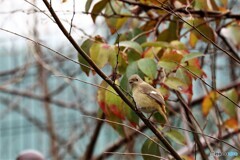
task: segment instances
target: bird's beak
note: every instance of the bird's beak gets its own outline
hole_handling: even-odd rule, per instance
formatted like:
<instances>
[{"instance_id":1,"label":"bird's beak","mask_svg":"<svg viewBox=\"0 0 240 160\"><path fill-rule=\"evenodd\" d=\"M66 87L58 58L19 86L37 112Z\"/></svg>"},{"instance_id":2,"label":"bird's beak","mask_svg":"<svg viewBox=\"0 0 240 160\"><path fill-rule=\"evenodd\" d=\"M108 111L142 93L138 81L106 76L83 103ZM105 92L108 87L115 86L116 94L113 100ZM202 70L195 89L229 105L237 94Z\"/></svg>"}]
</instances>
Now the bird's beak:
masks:
<instances>
[{"instance_id":1,"label":"bird's beak","mask_svg":"<svg viewBox=\"0 0 240 160\"><path fill-rule=\"evenodd\" d=\"M131 80L129 80L129 84L132 84L134 82Z\"/></svg>"}]
</instances>

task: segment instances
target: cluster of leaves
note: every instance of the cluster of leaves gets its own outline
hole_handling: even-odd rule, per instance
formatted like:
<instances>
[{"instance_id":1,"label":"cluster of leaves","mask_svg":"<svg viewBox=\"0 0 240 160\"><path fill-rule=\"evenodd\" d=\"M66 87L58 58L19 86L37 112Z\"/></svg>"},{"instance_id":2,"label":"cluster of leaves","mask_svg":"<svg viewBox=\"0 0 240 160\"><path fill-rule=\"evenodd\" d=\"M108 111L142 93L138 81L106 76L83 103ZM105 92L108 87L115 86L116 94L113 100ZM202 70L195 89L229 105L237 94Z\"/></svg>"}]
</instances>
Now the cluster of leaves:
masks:
<instances>
[{"instance_id":1,"label":"cluster of leaves","mask_svg":"<svg viewBox=\"0 0 240 160\"><path fill-rule=\"evenodd\" d=\"M93 39L88 39L80 46L97 65L100 69L110 65L113 73L110 77L114 77L117 73L117 78L115 81L122 89L129 92L129 88L127 78L133 74L138 74L148 82L155 86L161 86L160 89L166 100L172 94L171 90L176 90L186 95L189 103L191 102L193 93L193 81L194 79L207 77L200 65L200 60L205 54L198 52L190 52L198 43L213 42L217 41L213 26L218 26L221 22L220 18L212 20L214 25L209 25L209 20L201 16L190 16L190 18L185 18L185 23L177 16L173 14L169 14L169 11L163 6L170 6L170 9L180 9L187 6L194 10L212 11L223 13L227 12L227 4L225 0L221 0L217 3L213 0L208 1L211 3L206 3L201 0L175 0L171 1L153 0L144 0L136 1L135 6L130 4L119 1L111 0L101 0L93 5L92 0L88 0L86 4L86 12L90 11L93 22L96 22L98 16L101 15L105 17L105 21L109 30L113 37L117 37L114 44L109 43L102 37L98 36ZM103 81L100 85L97 98L101 111L105 113L107 119L121 123L127 120L135 127L138 123L138 118L135 113L131 110L108 84ZM217 92L213 91L206 96L202 104L202 112L205 117L217 102L221 103L223 110L228 114L229 118L224 122L225 126L232 128L238 128L236 110L236 106L227 99L220 96ZM239 32L239 24L234 22L228 24L225 28L227 31L232 33L232 38L237 48L240 43L239 37L234 33ZM179 144L185 145L186 143L184 138L180 132L174 130L166 133L167 137ZM239 99L237 95L237 91L233 89L223 93L232 100L237 103ZM154 151L153 147L158 147L150 141L146 141L143 146L144 152L148 150ZM114 129L124 137L124 130L121 125L111 124ZM88 75L92 71L83 65L81 65L82 70ZM83 58L79 56L79 63L88 65ZM181 37L187 44L180 42ZM157 149L155 154L159 155Z\"/></svg>"}]
</instances>

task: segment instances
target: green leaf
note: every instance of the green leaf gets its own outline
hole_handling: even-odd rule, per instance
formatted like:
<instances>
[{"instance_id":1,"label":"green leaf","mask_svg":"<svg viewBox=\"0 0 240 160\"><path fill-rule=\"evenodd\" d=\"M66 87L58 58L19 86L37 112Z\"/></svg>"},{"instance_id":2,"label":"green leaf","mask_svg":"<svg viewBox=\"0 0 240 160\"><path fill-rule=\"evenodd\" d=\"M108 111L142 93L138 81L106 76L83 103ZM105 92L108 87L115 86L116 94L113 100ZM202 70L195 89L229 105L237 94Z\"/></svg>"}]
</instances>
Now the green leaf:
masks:
<instances>
[{"instance_id":1,"label":"green leaf","mask_svg":"<svg viewBox=\"0 0 240 160\"><path fill-rule=\"evenodd\" d=\"M114 45L110 45L105 43L95 43L91 46L90 51L90 56L91 58L98 66L100 68L104 67L108 62L113 66L111 67L115 67L116 63L116 57L117 51L115 46Z\"/></svg>"},{"instance_id":2,"label":"green leaf","mask_svg":"<svg viewBox=\"0 0 240 160\"><path fill-rule=\"evenodd\" d=\"M119 73L122 74L124 74L126 71L126 67L127 69L128 64L125 58L124 59L124 54L122 53L123 54L119 53L118 58L118 68L117 68ZM116 55L115 56L116 58Z\"/></svg>"},{"instance_id":3,"label":"green leaf","mask_svg":"<svg viewBox=\"0 0 240 160\"><path fill-rule=\"evenodd\" d=\"M90 8L93 1L94 0L87 0L86 4L85 5L85 12L88 12Z\"/></svg>"},{"instance_id":4,"label":"green leaf","mask_svg":"<svg viewBox=\"0 0 240 160\"><path fill-rule=\"evenodd\" d=\"M203 56L205 55L199 52L194 52L189 54L184 55L184 56L181 61L181 63L185 62L189 60Z\"/></svg>"},{"instance_id":5,"label":"green leaf","mask_svg":"<svg viewBox=\"0 0 240 160\"><path fill-rule=\"evenodd\" d=\"M102 0L100 1L94 5L94 6L91 12L92 13L91 16L93 20L94 24L95 23L96 17L97 17L100 12L101 14L101 12L106 6L108 2L108 0Z\"/></svg>"},{"instance_id":6,"label":"green leaf","mask_svg":"<svg viewBox=\"0 0 240 160\"><path fill-rule=\"evenodd\" d=\"M120 34L119 41L119 42L122 41L129 41L136 37L137 36L143 33L143 31L139 28L132 28L134 29L127 32L122 33L124 34ZM141 36L139 38L135 39L135 42L139 43L140 44L141 44L146 41L147 36L145 35ZM116 41L115 43L117 43Z\"/></svg>"},{"instance_id":7,"label":"green leaf","mask_svg":"<svg viewBox=\"0 0 240 160\"><path fill-rule=\"evenodd\" d=\"M158 62L158 65L164 69L166 69L166 72L169 72L176 69L178 66L175 62L173 62L165 60L162 60Z\"/></svg>"},{"instance_id":8,"label":"green leaf","mask_svg":"<svg viewBox=\"0 0 240 160\"><path fill-rule=\"evenodd\" d=\"M143 35L142 34L144 32L142 30L138 28L134 28L133 30L126 33L125 33L127 40L130 40L141 34L142 35L142 36L139 37L140 38L135 39L136 42L140 44L146 41L147 37L145 34Z\"/></svg>"},{"instance_id":9,"label":"green leaf","mask_svg":"<svg viewBox=\"0 0 240 160\"><path fill-rule=\"evenodd\" d=\"M231 117L236 118L237 116L237 106L230 101L224 97L221 97L220 100L220 104L221 104L223 108L230 117L233 118ZM233 89L227 91L223 93L223 94L236 103L237 103L239 98L236 89L233 88Z\"/></svg>"},{"instance_id":10,"label":"green leaf","mask_svg":"<svg viewBox=\"0 0 240 160\"><path fill-rule=\"evenodd\" d=\"M104 113L105 113L106 119L110 120L115 122L122 123L122 119L124 119L123 109L120 108L116 105L120 103L119 97L112 93L117 93L104 81L102 81L102 82L100 85L102 88L98 88L97 94L97 98L99 106ZM118 132L121 136L124 136L125 134L123 127L123 126L113 123L109 123L109 125L113 127L114 130ZM107 89L104 89L103 88L106 88Z\"/></svg>"},{"instance_id":11,"label":"green leaf","mask_svg":"<svg viewBox=\"0 0 240 160\"><path fill-rule=\"evenodd\" d=\"M176 143L182 145L186 145L186 139L185 138L179 131L171 129L172 130L170 130L166 132L165 131L165 135L175 142Z\"/></svg>"},{"instance_id":12,"label":"green leaf","mask_svg":"<svg viewBox=\"0 0 240 160\"><path fill-rule=\"evenodd\" d=\"M129 50L127 53L128 62L129 64L138 60L141 58L141 55L133 50Z\"/></svg>"},{"instance_id":13,"label":"green leaf","mask_svg":"<svg viewBox=\"0 0 240 160\"><path fill-rule=\"evenodd\" d=\"M130 63L127 68L126 71L126 75L128 79L131 75L136 74L137 74L141 77L145 76L144 75L138 67L138 63L136 61L131 63Z\"/></svg>"},{"instance_id":14,"label":"green leaf","mask_svg":"<svg viewBox=\"0 0 240 160\"><path fill-rule=\"evenodd\" d=\"M167 42L162 41L159 41L155 42L146 42L141 45L143 47L161 47L168 48L172 46Z\"/></svg>"},{"instance_id":15,"label":"green leaf","mask_svg":"<svg viewBox=\"0 0 240 160\"><path fill-rule=\"evenodd\" d=\"M126 75L127 74L124 74L121 79L120 83L120 87L126 91L129 91L130 87L129 89L128 79Z\"/></svg>"},{"instance_id":16,"label":"green leaf","mask_svg":"<svg viewBox=\"0 0 240 160\"><path fill-rule=\"evenodd\" d=\"M80 66L82 70L83 71L88 75L89 75L90 69L87 67L85 66L89 66L88 62L80 55L78 53L78 60L80 64L81 62ZM92 46L93 42L91 40L87 39L88 40L85 40L81 46L81 47L84 51L85 53L89 55L89 51L91 46ZM82 64L84 65L81 65Z\"/></svg>"},{"instance_id":17,"label":"green leaf","mask_svg":"<svg viewBox=\"0 0 240 160\"><path fill-rule=\"evenodd\" d=\"M170 88L180 91L186 90L188 87L188 85L183 82L179 79L175 77L170 77L166 79L164 83Z\"/></svg>"},{"instance_id":18,"label":"green leaf","mask_svg":"<svg viewBox=\"0 0 240 160\"><path fill-rule=\"evenodd\" d=\"M95 43L91 46L90 51L90 56L92 60L96 63L99 68L101 68L105 65L107 64L108 60L108 52L105 51L107 50L101 50L101 48L102 48L100 43Z\"/></svg>"},{"instance_id":19,"label":"green leaf","mask_svg":"<svg viewBox=\"0 0 240 160\"><path fill-rule=\"evenodd\" d=\"M163 115L158 112L157 112L153 114L153 116L156 121L157 122L161 124L165 124L166 122L166 120Z\"/></svg>"},{"instance_id":20,"label":"green leaf","mask_svg":"<svg viewBox=\"0 0 240 160\"><path fill-rule=\"evenodd\" d=\"M112 34L116 33L117 29L118 31L128 19L129 18L123 17L115 17L111 15L118 14L124 14L122 15L126 14L126 15L128 14L125 9L124 11L123 3L118 1L108 1L111 3L111 7L109 3L106 7L105 14L109 16L108 18L105 18L106 23L108 27L110 30L111 34ZM114 13L113 11L112 7L113 9L114 7Z\"/></svg>"},{"instance_id":21,"label":"green leaf","mask_svg":"<svg viewBox=\"0 0 240 160\"><path fill-rule=\"evenodd\" d=\"M192 26L187 25L186 24L186 28L190 29L188 30L192 30L191 32L192 33L194 33L197 38L201 39L206 42L208 42L208 40L203 37L199 32L200 32L211 40L214 41L215 41L215 36L213 30L204 19L200 18L194 18L196 19L189 20L188 23L190 23ZM196 29L197 27L197 31L195 28L193 31L192 29L192 27L193 25Z\"/></svg>"},{"instance_id":22,"label":"green leaf","mask_svg":"<svg viewBox=\"0 0 240 160\"><path fill-rule=\"evenodd\" d=\"M188 71L183 68L179 68L176 73L176 77L178 77L178 79L181 79L179 80L188 85L192 85L192 79L190 75L189 77Z\"/></svg>"},{"instance_id":23,"label":"green leaf","mask_svg":"<svg viewBox=\"0 0 240 160\"><path fill-rule=\"evenodd\" d=\"M141 48L141 44L140 46L137 42L131 41L121 41L119 44L119 46L121 46L133 49L137 52L141 54L143 51L142 46Z\"/></svg>"},{"instance_id":24,"label":"green leaf","mask_svg":"<svg viewBox=\"0 0 240 160\"><path fill-rule=\"evenodd\" d=\"M144 143L142 147L141 152L143 154L149 154L149 156L145 155L142 156L144 160L159 160L159 158L161 155L158 145L149 139L147 139ZM154 156L151 156L152 155Z\"/></svg>"},{"instance_id":25,"label":"green leaf","mask_svg":"<svg viewBox=\"0 0 240 160\"><path fill-rule=\"evenodd\" d=\"M157 39L159 41L161 41L170 42L174 40L178 40L180 36L179 37L182 26L182 22L175 21L171 21L167 29L166 29L160 33ZM175 20L176 20L176 18L172 19Z\"/></svg>"},{"instance_id":26,"label":"green leaf","mask_svg":"<svg viewBox=\"0 0 240 160\"><path fill-rule=\"evenodd\" d=\"M206 74L204 72L201 68L194 66L191 65L189 66L184 67L190 71L188 72L194 76L194 77L197 76L196 78L202 77L202 76Z\"/></svg>"},{"instance_id":27,"label":"green leaf","mask_svg":"<svg viewBox=\"0 0 240 160\"><path fill-rule=\"evenodd\" d=\"M78 53L78 61L80 64L81 70L86 73L87 76L89 76L90 68L89 68L85 66L89 66L88 62L80 55Z\"/></svg>"},{"instance_id":28,"label":"green leaf","mask_svg":"<svg viewBox=\"0 0 240 160\"><path fill-rule=\"evenodd\" d=\"M154 61L153 59L143 58L145 59L140 59L138 62L138 68L146 75L152 79L154 79L157 71L157 65Z\"/></svg>"}]
</instances>

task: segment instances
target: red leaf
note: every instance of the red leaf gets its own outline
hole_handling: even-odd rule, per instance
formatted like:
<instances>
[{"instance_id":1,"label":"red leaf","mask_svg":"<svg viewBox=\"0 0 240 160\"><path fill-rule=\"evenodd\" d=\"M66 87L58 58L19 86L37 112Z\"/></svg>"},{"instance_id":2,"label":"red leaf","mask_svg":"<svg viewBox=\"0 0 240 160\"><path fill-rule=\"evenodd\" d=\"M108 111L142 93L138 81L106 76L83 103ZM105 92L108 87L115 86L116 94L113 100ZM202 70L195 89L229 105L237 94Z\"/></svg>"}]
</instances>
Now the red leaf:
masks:
<instances>
[{"instance_id":1,"label":"red leaf","mask_svg":"<svg viewBox=\"0 0 240 160\"><path fill-rule=\"evenodd\" d=\"M113 114L117 116L119 118L123 120L125 119L125 117L116 105L112 104L113 105L109 105L109 108Z\"/></svg>"},{"instance_id":2,"label":"red leaf","mask_svg":"<svg viewBox=\"0 0 240 160\"><path fill-rule=\"evenodd\" d=\"M108 112L106 103L103 101L99 101L98 103L103 112L107 115L110 114Z\"/></svg>"}]
</instances>

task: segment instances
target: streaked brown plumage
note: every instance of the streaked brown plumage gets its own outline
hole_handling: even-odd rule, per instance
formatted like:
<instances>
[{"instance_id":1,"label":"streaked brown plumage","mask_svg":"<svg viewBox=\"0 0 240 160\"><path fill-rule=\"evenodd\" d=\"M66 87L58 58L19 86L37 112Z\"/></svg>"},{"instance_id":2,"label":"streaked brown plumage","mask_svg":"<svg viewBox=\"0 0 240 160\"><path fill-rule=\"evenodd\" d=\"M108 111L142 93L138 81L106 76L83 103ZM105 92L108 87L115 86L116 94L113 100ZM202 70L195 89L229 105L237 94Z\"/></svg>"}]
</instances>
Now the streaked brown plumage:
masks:
<instances>
[{"instance_id":1,"label":"streaked brown plumage","mask_svg":"<svg viewBox=\"0 0 240 160\"><path fill-rule=\"evenodd\" d=\"M133 97L139 110L140 110L146 113L153 113L154 111L158 111L164 118L166 121L167 123L166 111L164 99L160 92L149 84L145 82L136 74L135 74L131 76L130 76L129 80L128 80L132 88Z\"/></svg>"}]
</instances>

